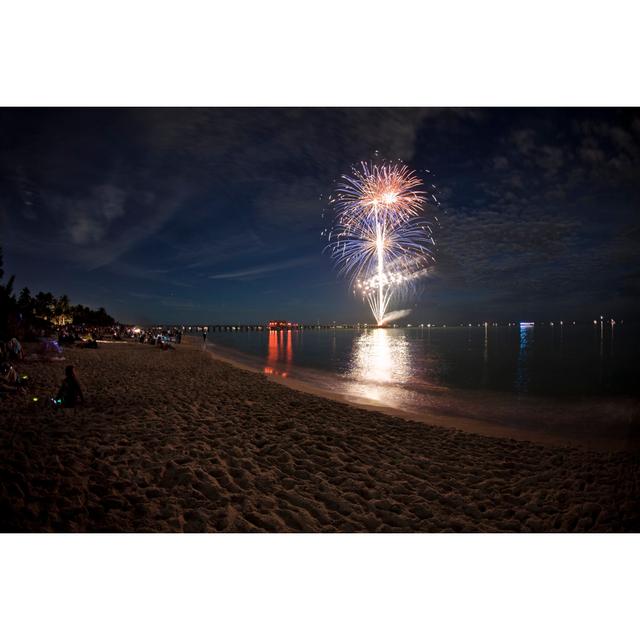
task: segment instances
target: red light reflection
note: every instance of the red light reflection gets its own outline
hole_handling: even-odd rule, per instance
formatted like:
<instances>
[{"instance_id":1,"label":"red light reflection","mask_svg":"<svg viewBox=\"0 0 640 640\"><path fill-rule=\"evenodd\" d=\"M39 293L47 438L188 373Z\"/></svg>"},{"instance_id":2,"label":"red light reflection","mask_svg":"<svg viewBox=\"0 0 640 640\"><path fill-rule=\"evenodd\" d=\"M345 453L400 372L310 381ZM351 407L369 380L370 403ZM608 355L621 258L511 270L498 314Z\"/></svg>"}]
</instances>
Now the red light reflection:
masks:
<instances>
[{"instance_id":1,"label":"red light reflection","mask_svg":"<svg viewBox=\"0 0 640 640\"><path fill-rule=\"evenodd\" d=\"M289 376L287 371L278 371L277 365L284 362L289 363L292 361L292 341L291 330L278 330L270 329L268 337L267 366L262 369L266 375L277 375L285 378Z\"/></svg>"}]
</instances>

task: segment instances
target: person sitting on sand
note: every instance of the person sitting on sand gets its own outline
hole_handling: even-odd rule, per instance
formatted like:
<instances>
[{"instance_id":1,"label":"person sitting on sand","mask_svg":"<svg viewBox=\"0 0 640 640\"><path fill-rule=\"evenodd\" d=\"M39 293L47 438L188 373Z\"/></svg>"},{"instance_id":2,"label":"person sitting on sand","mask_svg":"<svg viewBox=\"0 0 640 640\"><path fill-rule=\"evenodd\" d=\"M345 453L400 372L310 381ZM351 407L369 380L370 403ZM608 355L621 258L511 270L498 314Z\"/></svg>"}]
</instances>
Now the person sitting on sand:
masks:
<instances>
[{"instance_id":1,"label":"person sitting on sand","mask_svg":"<svg viewBox=\"0 0 640 640\"><path fill-rule=\"evenodd\" d=\"M18 392L21 388L21 381L18 374L11 364L3 363L0 367L0 392Z\"/></svg>"},{"instance_id":2,"label":"person sitting on sand","mask_svg":"<svg viewBox=\"0 0 640 640\"><path fill-rule=\"evenodd\" d=\"M65 369L65 377L55 399L57 401L64 407L75 407L78 402L84 403L84 400L81 388L75 374L73 365L68 365Z\"/></svg>"},{"instance_id":3,"label":"person sitting on sand","mask_svg":"<svg viewBox=\"0 0 640 640\"><path fill-rule=\"evenodd\" d=\"M9 353L11 358L15 360L20 360L24 359L24 353L21 345L19 341L14 337L12 337L8 344Z\"/></svg>"},{"instance_id":4,"label":"person sitting on sand","mask_svg":"<svg viewBox=\"0 0 640 640\"><path fill-rule=\"evenodd\" d=\"M6 384L18 386L19 382L19 376L16 370L11 364L7 363L3 363L0 367L0 381Z\"/></svg>"}]
</instances>

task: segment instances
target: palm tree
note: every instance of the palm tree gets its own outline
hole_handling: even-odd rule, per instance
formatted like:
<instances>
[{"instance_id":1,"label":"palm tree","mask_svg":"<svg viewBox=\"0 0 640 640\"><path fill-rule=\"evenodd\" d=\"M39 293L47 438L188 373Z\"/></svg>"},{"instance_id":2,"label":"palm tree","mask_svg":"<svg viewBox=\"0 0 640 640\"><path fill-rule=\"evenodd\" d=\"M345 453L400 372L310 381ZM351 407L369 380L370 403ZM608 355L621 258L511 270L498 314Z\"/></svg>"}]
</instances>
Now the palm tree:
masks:
<instances>
[{"instance_id":1,"label":"palm tree","mask_svg":"<svg viewBox=\"0 0 640 640\"><path fill-rule=\"evenodd\" d=\"M39 292L35 298L35 311L37 316L48 321L55 310L55 301L53 295L49 292Z\"/></svg>"},{"instance_id":2,"label":"palm tree","mask_svg":"<svg viewBox=\"0 0 640 640\"><path fill-rule=\"evenodd\" d=\"M53 317L54 324L61 325L67 324L73 322L73 319L71 313L69 299L67 295L62 295L61 297L54 301L54 319Z\"/></svg>"}]
</instances>

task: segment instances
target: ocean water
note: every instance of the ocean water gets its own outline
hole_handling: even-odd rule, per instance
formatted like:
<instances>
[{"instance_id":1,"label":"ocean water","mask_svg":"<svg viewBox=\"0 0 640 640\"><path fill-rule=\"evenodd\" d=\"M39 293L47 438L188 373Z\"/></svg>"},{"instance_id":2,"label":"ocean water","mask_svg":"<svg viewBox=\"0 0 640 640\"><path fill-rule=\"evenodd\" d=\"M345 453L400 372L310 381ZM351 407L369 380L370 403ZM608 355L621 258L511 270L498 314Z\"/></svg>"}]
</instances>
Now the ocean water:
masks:
<instances>
[{"instance_id":1,"label":"ocean water","mask_svg":"<svg viewBox=\"0 0 640 640\"><path fill-rule=\"evenodd\" d=\"M631 442L636 440L639 428L640 366L640 329L632 325L600 323L596 325L556 325L389 328L244 332L211 332L208 337L208 348L261 370L268 375L299 380L357 401L378 404L409 413L469 418L557 436L561 439Z\"/></svg>"}]
</instances>

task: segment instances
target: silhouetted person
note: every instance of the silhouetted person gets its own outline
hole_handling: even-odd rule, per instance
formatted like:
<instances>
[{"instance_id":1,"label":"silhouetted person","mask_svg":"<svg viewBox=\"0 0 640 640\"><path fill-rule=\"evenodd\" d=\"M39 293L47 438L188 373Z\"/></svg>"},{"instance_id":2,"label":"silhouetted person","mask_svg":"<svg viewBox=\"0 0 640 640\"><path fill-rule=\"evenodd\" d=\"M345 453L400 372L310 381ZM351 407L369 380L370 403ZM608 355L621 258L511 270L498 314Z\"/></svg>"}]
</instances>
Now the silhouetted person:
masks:
<instances>
[{"instance_id":1,"label":"silhouetted person","mask_svg":"<svg viewBox=\"0 0 640 640\"><path fill-rule=\"evenodd\" d=\"M19 377L16 371L10 363L3 363L0 367L0 392L15 392L19 391L21 386Z\"/></svg>"},{"instance_id":2,"label":"silhouetted person","mask_svg":"<svg viewBox=\"0 0 640 640\"><path fill-rule=\"evenodd\" d=\"M10 363L3 363L0 367L0 379L4 384L19 386L19 377L17 372L14 368Z\"/></svg>"},{"instance_id":3,"label":"silhouetted person","mask_svg":"<svg viewBox=\"0 0 640 640\"><path fill-rule=\"evenodd\" d=\"M64 407L74 407L79 403L83 403L84 401L81 388L75 374L73 365L68 365L65 369L65 377L55 399Z\"/></svg>"},{"instance_id":4,"label":"silhouetted person","mask_svg":"<svg viewBox=\"0 0 640 640\"><path fill-rule=\"evenodd\" d=\"M19 341L14 337L8 342L7 346L9 351L10 359L17 360L22 360L24 357L24 353L21 345Z\"/></svg>"},{"instance_id":5,"label":"silhouetted person","mask_svg":"<svg viewBox=\"0 0 640 640\"><path fill-rule=\"evenodd\" d=\"M207 333L206 331L202 333L203 337L203 344L205 344L207 339Z\"/></svg>"}]
</instances>

